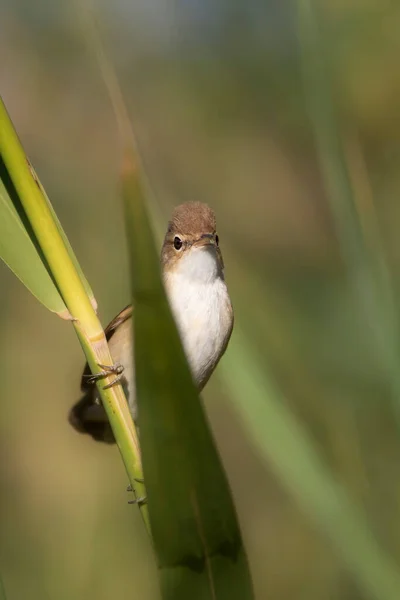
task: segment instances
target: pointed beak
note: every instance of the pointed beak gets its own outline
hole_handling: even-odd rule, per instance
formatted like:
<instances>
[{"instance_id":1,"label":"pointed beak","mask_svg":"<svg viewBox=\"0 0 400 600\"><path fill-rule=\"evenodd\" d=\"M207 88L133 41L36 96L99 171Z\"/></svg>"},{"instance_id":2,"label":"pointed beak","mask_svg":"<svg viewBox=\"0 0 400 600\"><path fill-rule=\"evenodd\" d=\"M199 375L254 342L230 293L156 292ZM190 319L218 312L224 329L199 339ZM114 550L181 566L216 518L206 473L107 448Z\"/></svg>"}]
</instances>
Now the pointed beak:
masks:
<instances>
[{"instance_id":1,"label":"pointed beak","mask_svg":"<svg viewBox=\"0 0 400 600\"><path fill-rule=\"evenodd\" d=\"M211 252L215 253L218 263L223 270L224 265L221 252L219 247L216 241L216 234L203 234L199 239L195 240L192 244L192 246L198 248L202 248Z\"/></svg>"},{"instance_id":2,"label":"pointed beak","mask_svg":"<svg viewBox=\"0 0 400 600\"><path fill-rule=\"evenodd\" d=\"M193 242L193 246L200 247L211 246L215 246L217 249L215 237L213 234L203 234L199 239Z\"/></svg>"}]
</instances>

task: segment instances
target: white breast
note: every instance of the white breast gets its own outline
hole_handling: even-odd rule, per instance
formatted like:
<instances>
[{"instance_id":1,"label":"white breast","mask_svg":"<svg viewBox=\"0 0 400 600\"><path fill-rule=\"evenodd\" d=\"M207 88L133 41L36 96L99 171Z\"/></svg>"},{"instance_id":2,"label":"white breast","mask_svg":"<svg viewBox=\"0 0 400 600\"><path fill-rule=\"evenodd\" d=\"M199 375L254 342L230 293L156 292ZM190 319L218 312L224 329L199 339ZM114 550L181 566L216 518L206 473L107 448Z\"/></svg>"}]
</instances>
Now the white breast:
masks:
<instances>
[{"instance_id":1,"label":"white breast","mask_svg":"<svg viewBox=\"0 0 400 600\"><path fill-rule=\"evenodd\" d=\"M200 389L204 386L214 369L226 346L232 329L233 315L226 284L214 250L205 248L192 249L188 256L183 256L177 269L165 278L166 289L182 340L185 351L195 380Z\"/></svg>"},{"instance_id":2,"label":"white breast","mask_svg":"<svg viewBox=\"0 0 400 600\"><path fill-rule=\"evenodd\" d=\"M211 375L227 345L233 327L233 312L220 264L217 260L215 250L194 249L179 261L179 268L165 276L165 287L195 382L201 390ZM110 339L109 344L114 362L120 362L125 368L122 382L133 417L136 421L137 414L135 380L131 335L126 335L126 328L131 332L132 323L130 318L118 328Z\"/></svg>"}]
</instances>

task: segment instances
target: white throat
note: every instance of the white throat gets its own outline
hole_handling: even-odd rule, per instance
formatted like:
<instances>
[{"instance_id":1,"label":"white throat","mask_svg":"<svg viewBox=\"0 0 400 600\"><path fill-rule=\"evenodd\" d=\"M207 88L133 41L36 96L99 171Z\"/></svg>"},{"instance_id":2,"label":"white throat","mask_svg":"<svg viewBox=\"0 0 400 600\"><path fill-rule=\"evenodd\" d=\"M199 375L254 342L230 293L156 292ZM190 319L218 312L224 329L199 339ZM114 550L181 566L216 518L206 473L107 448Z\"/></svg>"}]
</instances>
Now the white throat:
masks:
<instances>
[{"instance_id":1,"label":"white throat","mask_svg":"<svg viewBox=\"0 0 400 600\"><path fill-rule=\"evenodd\" d=\"M174 316L176 320L186 354L195 380L200 389L205 385L226 347L232 329L233 319L232 308L220 263L217 258L215 250L211 247L194 247L182 257L173 272L166 273L165 278L166 289Z\"/></svg>"}]
</instances>

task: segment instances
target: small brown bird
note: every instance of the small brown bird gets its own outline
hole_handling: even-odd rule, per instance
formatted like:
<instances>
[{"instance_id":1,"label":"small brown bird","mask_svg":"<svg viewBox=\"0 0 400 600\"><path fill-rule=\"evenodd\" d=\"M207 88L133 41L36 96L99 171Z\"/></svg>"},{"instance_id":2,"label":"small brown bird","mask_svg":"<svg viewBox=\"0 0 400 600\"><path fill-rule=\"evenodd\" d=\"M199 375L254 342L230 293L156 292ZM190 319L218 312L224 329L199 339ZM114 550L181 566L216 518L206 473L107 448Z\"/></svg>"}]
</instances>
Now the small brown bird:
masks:
<instances>
[{"instance_id":1,"label":"small brown bird","mask_svg":"<svg viewBox=\"0 0 400 600\"><path fill-rule=\"evenodd\" d=\"M233 310L224 277L224 266L219 245L214 212L204 203L190 202L178 206L174 211L166 233L161 253L161 262L165 288L191 370L193 378L200 391L204 387L226 349L233 329ZM132 416L136 421L137 413L132 335L132 306L128 306L109 324L105 331L113 361L123 367L120 380L125 392ZM114 443L114 437L106 415L101 403L95 381L86 365L82 379L82 390L86 395L70 410L69 421L78 431L90 434L95 440Z\"/></svg>"}]
</instances>

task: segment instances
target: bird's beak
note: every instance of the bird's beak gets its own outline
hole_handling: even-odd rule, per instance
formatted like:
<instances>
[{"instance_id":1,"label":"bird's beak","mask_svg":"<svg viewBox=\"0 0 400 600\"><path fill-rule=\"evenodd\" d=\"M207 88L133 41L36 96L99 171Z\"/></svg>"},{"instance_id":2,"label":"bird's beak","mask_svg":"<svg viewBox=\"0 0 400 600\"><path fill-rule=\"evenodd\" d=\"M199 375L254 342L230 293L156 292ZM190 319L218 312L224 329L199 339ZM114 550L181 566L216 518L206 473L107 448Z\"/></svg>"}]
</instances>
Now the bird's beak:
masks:
<instances>
[{"instance_id":1,"label":"bird's beak","mask_svg":"<svg viewBox=\"0 0 400 600\"><path fill-rule=\"evenodd\" d=\"M200 238L193 243L194 246L199 247L213 246L217 249L215 237L213 234L203 234Z\"/></svg>"},{"instance_id":2,"label":"bird's beak","mask_svg":"<svg viewBox=\"0 0 400 600\"><path fill-rule=\"evenodd\" d=\"M202 248L211 252L214 253L222 270L224 267L224 265L221 252L219 247L216 242L216 236L213 234L203 234L199 239L193 242L192 246L198 248Z\"/></svg>"}]
</instances>

